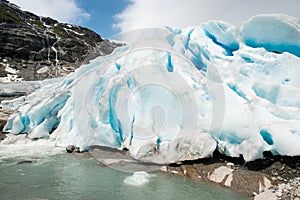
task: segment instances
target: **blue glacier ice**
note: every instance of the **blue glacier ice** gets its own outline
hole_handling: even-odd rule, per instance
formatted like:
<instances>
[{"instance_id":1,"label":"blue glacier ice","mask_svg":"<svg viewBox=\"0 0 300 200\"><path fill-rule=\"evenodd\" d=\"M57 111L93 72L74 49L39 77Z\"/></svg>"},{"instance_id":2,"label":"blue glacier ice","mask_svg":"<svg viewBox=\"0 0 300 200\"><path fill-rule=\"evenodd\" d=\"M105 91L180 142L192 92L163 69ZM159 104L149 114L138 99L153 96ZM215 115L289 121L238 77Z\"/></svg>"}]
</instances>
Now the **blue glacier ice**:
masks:
<instances>
[{"instance_id":1,"label":"blue glacier ice","mask_svg":"<svg viewBox=\"0 0 300 200\"><path fill-rule=\"evenodd\" d=\"M221 152L230 156L243 156L246 161L262 157L263 151L270 151L275 154L286 155L300 155L300 20L286 15L259 15L251 18L239 28L224 22L210 21L199 26L180 29L168 27L164 29L145 29L135 31L119 36L127 45L117 49L110 55L97 58L65 77L42 82L35 92L15 100L2 102L2 107L14 109L15 113L11 115L3 130L14 134L27 133L29 138L47 138L54 141L58 147L72 144L86 151L93 145L101 145L116 148L127 148L131 156L137 159L159 163L167 163L209 157L216 148Z\"/></svg>"},{"instance_id":2,"label":"blue glacier ice","mask_svg":"<svg viewBox=\"0 0 300 200\"><path fill-rule=\"evenodd\" d=\"M263 17L257 16L252 18L248 22L244 23L241 30L243 35L243 41L248 45L252 47L263 47L269 51L282 52L289 52L299 57L300 55L300 50L299 27L300 21L298 18L288 17L283 14L279 15L266 15L262 18Z\"/></svg>"}]
</instances>

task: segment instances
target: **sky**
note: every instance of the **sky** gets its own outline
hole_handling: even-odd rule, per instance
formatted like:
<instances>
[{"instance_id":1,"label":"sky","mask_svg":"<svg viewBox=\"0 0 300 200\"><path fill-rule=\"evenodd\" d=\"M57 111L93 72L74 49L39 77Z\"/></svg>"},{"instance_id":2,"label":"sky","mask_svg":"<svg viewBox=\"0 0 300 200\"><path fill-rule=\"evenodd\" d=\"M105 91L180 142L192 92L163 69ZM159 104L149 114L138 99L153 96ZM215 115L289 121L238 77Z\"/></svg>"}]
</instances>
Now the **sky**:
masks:
<instances>
[{"instance_id":1,"label":"sky","mask_svg":"<svg viewBox=\"0 0 300 200\"><path fill-rule=\"evenodd\" d=\"M61 22L65 22L82 26L89 28L101 35L104 38L110 38L119 33L141 28L171 26L179 28L198 25L209 20L220 20L225 21L237 26L241 26L241 24L255 14L284 13L295 17L300 18L300 0L50 0L8 0L19 6L24 10L30 11L38 15L54 18Z\"/></svg>"}]
</instances>

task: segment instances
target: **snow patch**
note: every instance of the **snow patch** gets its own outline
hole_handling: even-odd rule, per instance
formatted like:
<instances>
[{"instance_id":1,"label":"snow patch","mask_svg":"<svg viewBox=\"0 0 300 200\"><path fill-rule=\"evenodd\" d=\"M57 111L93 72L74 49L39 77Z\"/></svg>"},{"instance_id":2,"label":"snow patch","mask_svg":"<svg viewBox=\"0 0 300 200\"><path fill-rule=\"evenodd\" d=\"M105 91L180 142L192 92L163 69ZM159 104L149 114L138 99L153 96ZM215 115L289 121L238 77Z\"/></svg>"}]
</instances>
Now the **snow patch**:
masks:
<instances>
[{"instance_id":1,"label":"snow patch","mask_svg":"<svg viewBox=\"0 0 300 200\"><path fill-rule=\"evenodd\" d=\"M16 74L20 71L15 69L14 69L10 67L9 67L8 63L5 68L5 71L12 74Z\"/></svg>"},{"instance_id":2,"label":"snow patch","mask_svg":"<svg viewBox=\"0 0 300 200\"><path fill-rule=\"evenodd\" d=\"M45 67L40 68L42 69L37 70L38 75L39 74L42 74L48 72L49 71L49 67L45 66Z\"/></svg>"},{"instance_id":3,"label":"snow patch","mask_svg":"<svg viewBox=\"0 0 300 200\"><path fill-rule=\"evenodd\" d=\"M15 82L19 82L23 80L23 78L19 77L17 76L19 75L15 75L7 74L7 76L5 77L0 77L0 84L1 82L4 83Z\"/></svg>"},{"instance_id":4,"label":"snow patch","mask_svg":"<svg viewBox=\"0 0 300 200\"><path fill-rule=\"evenodd\" d=\"M82 33L77 32L71 29L64 28L65 31L67 32L71 32L75 34L80 36L84 36L84 34Z\"/></svg>"}]
</instances>

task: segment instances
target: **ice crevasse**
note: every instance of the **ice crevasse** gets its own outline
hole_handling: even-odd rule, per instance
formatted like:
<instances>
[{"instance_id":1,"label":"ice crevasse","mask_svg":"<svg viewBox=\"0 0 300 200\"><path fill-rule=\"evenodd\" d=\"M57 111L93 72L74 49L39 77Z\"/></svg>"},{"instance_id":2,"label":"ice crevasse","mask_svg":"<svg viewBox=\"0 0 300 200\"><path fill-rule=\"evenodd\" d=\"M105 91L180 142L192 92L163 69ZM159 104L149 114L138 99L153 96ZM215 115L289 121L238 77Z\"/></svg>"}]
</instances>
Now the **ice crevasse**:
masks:
<instances>
[{"instance_id":1,"label":"ice crevasse","mask_svg":"<svg viewBox=\"0 0 300 200\"><path fill-rule=\"evenodd\" d=\"M164 29L143 29L121 35L127 45L118 48L110 55L97 58L65 77L42 83L39 89L27 96L11 101L2 101L2 107L9 107L17 110L10 117L3 130L14 134L27 133L30 138L48 138L56 141L56 146L65 146L72 144L85 151L93 145L101 145L116 148L127 148L131 156L137 159L160 163L166 163L210 157L215 149L227 155L236 157L242 155L246 161L262 157L263 151L270 151L275 154L286 155L300 155L300 20L286 15L259 15L251 18L239 28L221 21L209 21L198 26L179 29L168 27Z\"/></svg>"}]
</instances>

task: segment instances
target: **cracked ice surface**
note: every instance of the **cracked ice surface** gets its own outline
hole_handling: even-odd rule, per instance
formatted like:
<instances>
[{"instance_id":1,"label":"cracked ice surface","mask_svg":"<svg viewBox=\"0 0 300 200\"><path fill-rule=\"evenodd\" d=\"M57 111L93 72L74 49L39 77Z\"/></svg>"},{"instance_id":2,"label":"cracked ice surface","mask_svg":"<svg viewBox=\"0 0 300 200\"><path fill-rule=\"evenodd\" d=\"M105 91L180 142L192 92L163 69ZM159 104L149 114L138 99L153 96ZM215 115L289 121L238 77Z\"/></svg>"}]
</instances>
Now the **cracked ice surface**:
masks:
<instances>
[{"instance_id":1,"label":"cracked ice surface","mask_svg":"<svg viewBox=\"0 0 300 200\"><path fill-rule=\"evenodd\" d=\"M275 154L288 155L300 155L300 59L298 54L300 35L299 20L285 15L260 15L252 18L239 29L225 22L211 21L198 27L155 29L140 30L121 36L129 45L117 49L110 55L98 58L67 76L41 85L39 89L25 98L1 103L5 107L15 108L16 112L9 118L4 130L15 134L28 133L30 138L49 138L55 141L57 146L75 145L85 150L94 145L102 145L117 148L127 148L133 158L161 163L166 163L208 157L216 149L230 156L238 156L242 154L247 161L262 157L262 151L271 151ZM266 27L265 31L257 32L257 27Z\"/></svg>"}]
</instances>

